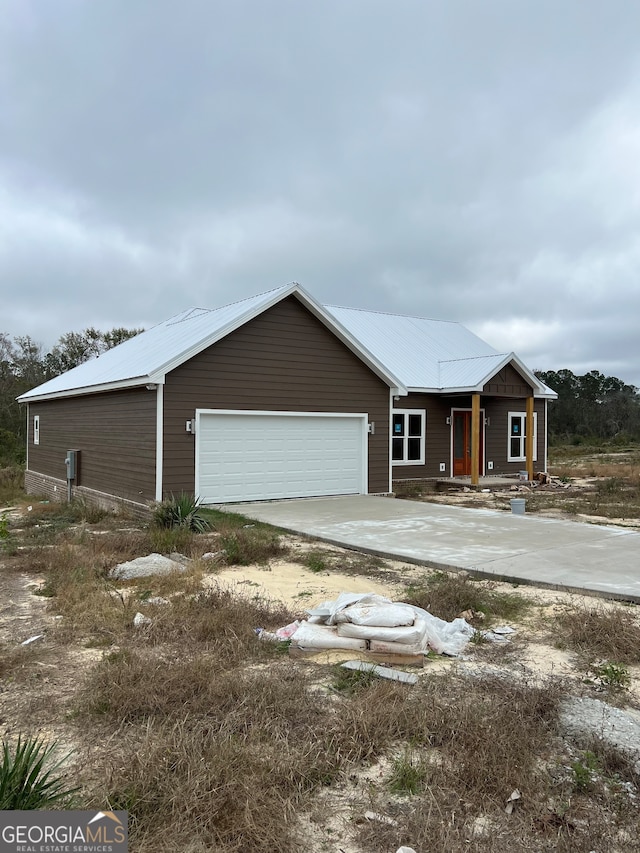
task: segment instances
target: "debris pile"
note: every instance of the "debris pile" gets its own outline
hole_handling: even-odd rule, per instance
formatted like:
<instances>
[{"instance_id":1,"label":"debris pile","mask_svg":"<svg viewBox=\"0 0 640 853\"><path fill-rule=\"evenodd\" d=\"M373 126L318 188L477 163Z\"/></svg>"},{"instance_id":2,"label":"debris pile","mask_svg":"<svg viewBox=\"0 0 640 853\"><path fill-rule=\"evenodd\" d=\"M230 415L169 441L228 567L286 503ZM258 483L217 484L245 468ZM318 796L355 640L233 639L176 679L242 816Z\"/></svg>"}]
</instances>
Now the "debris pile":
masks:
<instances>
[{"instance_id":1,"label":"debris pile","mask_svg":"<svg viewBox=\"0 0 640 853\"><path fill-rule=\"evenodd\" d=\"M537 489L544 491L552 491L558 489L562 489L566 490L571 488L571 483L564 478L550 475L548 472L539 472L534 475L533 480L520 478L522 482L519 484L510 486L510 491L529 491Z\"/></svg>"},{"instance_id":2,"label":"debris pile","mask_svg":"<svg viewBox=\"0 0 640 853\"><path fill-rule=\"evenodd\" d=\"M342 593L337 598L307 612L310 617L276 632L276 638L281 640L283 631L290 637L292 648L304 651L314 651L326 649L345 649L381 655L406 656L424 655L430 651L456 657L474 634L474 628L461 617L447 623L418 607L403 603L395 603L388 599L372 593Z\"/></svg>"}]
</instances>

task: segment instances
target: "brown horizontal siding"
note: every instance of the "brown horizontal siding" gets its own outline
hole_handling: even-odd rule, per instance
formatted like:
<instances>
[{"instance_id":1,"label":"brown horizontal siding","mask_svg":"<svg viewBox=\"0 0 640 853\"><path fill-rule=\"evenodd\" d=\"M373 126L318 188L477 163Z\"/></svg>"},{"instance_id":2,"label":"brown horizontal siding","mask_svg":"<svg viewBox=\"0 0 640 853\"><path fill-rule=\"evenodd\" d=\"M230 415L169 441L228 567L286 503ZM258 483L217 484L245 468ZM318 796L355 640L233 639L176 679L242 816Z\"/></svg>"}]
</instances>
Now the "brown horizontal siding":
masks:
<instances>
[{"instance_id":1,"label":"brown horizontal siding","mask_svg":"<svg viewBox=\"0 0 640 853\"><path fill-rule=\"evenodd\" d=\"M393 465L393 480L399 480L451 476L451 427L446 421L453 409L471 409L471 395L465 395L461 397L412 394L393 404L398 408L423 409L427 412L425 459L425 464L412 466ZM490 419L490 424L485 427L485 474L516 473L524 467L522 462L512 463L507 461L508 451L508 412L526 411L526 398L510 398L481 396L481 406L485 417ZM534 408L538 419L536 470L542 470L544 463L545 429L544 414L545 410L544 401L536 400ZM493 472L487 471L486 463L493 460ZM444 475L439 467L443 461L447 467Z\"/></svg>"},{"instance_id":2,"label":"brown horizontal siding","mask_svg":"<svg viewBox=\"0 0 640 853\"><path fill-rule=\"evenodd\" d=\"M102 493L115 495L136 502L155 499L156 413L156 394L145 389L133 389L100 394L33 403L29 407L28 464L29 471L66 481L65 457L69 449L81 450L79 485ZM40 445L33 444L33 417L40 415Z\"/></svg>"},{"instance_id":3,"label":"brown horizontal siding","mask_svg":"<svg viewBox=\"0 0 640 853\"><path fill-rule=\"evenodd\" d=\"M195 409L214 409L284 411L363 412L376 424L375 434L369 436L369 492L388 492L389 485L389 388L367 366L342 343L294 297L290 296L167 375L164 393L164 433L163 490L165 494L194 490L195 462L194 437L185 432L185 421L194 417Z\"/></svg>"},{"instance_id":4,"label":"brown horizontal siding","mask_svg":"<svg viewBox=\"0 0 640 853\"><path fill-rule=\"evenodd\" d=\"M515 474L526 466L524 462L508 462L508 412L526 412L526 398L515 399L501 398L484 401L487 415L490 419L490 424L486 429L486 459L494 462L493 473L500 474L504 473ZM544 468L545 438L545 400L534 400L534 410L537 414L537 460L534 464L534 469L541 472Z\"/></svg>"},{"instance_id":5,"label":"brown horizontal siding","mask_svg":"<svg viewBox=\"0 0 640 853\"><path fill-rule=\"evenodd\" d=\"M450 462L450 426L446 425L446 418L450 413L450 405L445 398L436 395L420 394L413 393L393 403L395 408L402 409L417 409L426 411L425 465L393 465L393 479L397 480L443 476L439 469L440 463L445 461L448 473Z\"/></svg>"}]
</instances>

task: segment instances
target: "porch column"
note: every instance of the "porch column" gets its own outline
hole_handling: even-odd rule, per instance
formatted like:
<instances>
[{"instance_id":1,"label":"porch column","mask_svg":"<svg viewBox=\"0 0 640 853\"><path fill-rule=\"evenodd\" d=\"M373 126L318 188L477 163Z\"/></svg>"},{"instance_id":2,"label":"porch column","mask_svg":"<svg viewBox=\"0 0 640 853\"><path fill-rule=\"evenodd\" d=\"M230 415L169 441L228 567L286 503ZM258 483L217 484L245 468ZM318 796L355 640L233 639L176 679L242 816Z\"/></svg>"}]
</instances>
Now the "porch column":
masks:
<instances>
[{"instance_id":1,"label":"porch column","mask_svg":"<svg viewBox=\"0 0 640 853\"><path fill-rule=\"evenodd\" d=\"M474 393L472 397L471 441L471 485L478 485L479 481L479 462L480 440L480 394Z\"/></svg>"},{"instance_id":2,"label":"porch column","mask_svg":"<svg viewBox=\"0 0 640 853\"><path fill-rule=\"evenodd\" d=\"M534 474L533 466L534 446L534 398L531 396L526 398L526 437L525 441L526 463L528 480L532 482Z\"/></svg>"}]
</instances>

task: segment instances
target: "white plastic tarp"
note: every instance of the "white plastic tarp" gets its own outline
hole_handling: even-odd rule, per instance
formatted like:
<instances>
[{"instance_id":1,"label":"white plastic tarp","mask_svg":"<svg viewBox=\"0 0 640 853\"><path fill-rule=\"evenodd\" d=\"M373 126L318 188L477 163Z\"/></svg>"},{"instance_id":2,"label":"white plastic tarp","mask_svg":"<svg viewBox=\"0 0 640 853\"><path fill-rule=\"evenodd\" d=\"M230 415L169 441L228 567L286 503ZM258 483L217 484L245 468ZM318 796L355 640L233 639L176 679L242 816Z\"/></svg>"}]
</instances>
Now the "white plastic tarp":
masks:
<instances>
[{"instance_id":1,"label":"white plastic tarp","mask_svg":"<svg viewBox=\"0 0 640 853\"><path fill-rule=\"evenodd\" d=\"M357 651L366 651L367 645L366 640L338 636L336 627L313 624L303 621L292 636L292 643L302 649L345 649Z\"/></svg>"},{"instance_id":2,"label":"white plastic tarp","mask_svg":"<svg viewBox=\"0 0 640 853\"><path fill-rule=\"evenodd\" d=\"M326 602L312 611L313 622L322 622L330 627L340 621L340 632L344 631L346 620L345 611L352 609L357 604L356 613L362 614L365 608L376 608L375 612L379 613L386 607L390 608L388 614L397 613L397 608L402 608L402 613L406 615L406 608L414 614L413 625L418 621L419 629L422 639L418 638L417 642L407 642L403 640L391 640L392 643L399 642L406 646L419 647L426 650L427 646L438 653L453 656L459 655L476 630L462 618L454 619L451 623L434 616L421 608L405 603L395 603L388 599L372 593L341 593L335 600ZM371 642L390 642L382 636L376 638L368 634L364 640ZM398 631L404 625L392 626L386 624L378 627L396 627ZM293 638L298 645L297 631ZM386 622L395 618L390 615ZM355 626L351 622L351 632Z\"/></svg>"}]
</instances>

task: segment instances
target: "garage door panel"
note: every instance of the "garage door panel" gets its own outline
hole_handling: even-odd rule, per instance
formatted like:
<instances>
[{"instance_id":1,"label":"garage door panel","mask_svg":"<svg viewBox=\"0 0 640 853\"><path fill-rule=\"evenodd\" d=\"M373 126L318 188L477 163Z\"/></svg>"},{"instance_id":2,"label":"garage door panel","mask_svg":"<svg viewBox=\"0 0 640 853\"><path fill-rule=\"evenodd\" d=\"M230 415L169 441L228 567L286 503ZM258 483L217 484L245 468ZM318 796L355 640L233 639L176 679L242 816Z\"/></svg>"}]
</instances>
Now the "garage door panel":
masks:
<instances>
[{"instance_id":1,"label":"garage door panel","mask_svg":"<svg viewBox=\"0 0 640 853\"><path fill-rule=\"evenodd\" d=\"M290 416L266 414L200 413L197 434L196 480L199 495L203 501L211 503L339 494L357 494L366 491L366 436L363 415L335 416L304 413Z\"/></svg>"}]
</instances>

